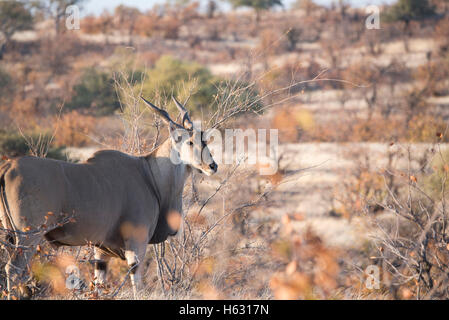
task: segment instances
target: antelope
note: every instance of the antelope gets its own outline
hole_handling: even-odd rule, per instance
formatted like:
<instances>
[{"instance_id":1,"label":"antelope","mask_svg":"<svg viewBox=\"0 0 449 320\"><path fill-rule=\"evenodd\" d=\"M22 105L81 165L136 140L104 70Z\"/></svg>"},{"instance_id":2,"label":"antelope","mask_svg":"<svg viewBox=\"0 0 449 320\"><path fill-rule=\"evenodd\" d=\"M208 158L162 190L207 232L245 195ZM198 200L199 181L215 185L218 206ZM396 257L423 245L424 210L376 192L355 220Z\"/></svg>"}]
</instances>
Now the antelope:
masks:
<instances>
[{"instance_id":1,"label":"antelope","mask_svg":"<svg viewBox=\"0 0 449 320\"><path fill-rule=\"evenodd\" d=\"M147 106L161 117L168 126L169 138L152 152L143 156L134 156L113 150L98 151L84 163L76 164L57 160L27 156L8 161L0 168L0 224L6 232L3 242L8 249L10 258L6 266L8 298L14 293L21 295L15 288L29 277L29 263L39 243L47 240L53 247L93 245L95 260L95 280L98 285L104 284L108 260L113 256L126 260L129 267L133 294L136 299L141 288L141 264L145 256L147 244L160 243L177 233L177 227L170 224L167 218L172 215L182 216L182 195L185 181L194 169L208 176L215 174L218 168L203 137L203 132L195 128L185 107L174 98L172 98L182 116L182 125L172 120L168 113L141 97Z\"/></svg>"}]
</instances>

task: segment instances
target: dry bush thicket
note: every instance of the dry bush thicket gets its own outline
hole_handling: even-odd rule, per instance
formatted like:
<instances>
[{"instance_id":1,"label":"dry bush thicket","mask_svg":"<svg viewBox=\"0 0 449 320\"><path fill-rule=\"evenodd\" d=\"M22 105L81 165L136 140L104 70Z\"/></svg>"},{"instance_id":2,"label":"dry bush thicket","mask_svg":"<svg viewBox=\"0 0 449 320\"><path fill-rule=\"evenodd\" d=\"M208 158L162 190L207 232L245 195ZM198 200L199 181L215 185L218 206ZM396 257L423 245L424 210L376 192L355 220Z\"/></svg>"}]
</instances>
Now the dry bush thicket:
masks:
<instances>
[{"instance_id":1,"label":"dry bush thicket","mask_svg":"<svg viewBox=\"0 0 449 320\"><path fill-rule=\"evenodd\" d=\"M266 12L256 25L252 12L222 12L213 6L204 14L194 2L159 5L145 12L126 6L82 19L82 30L77 33L66 32L57 23L55 35L49 34L46 27L35 25L35 39L11 38L6 49L1 49L0 90L0 149L2 160L25 153L65 159L64 146L84 148L95 145L141 155L157 148L167 136L165 125L139 101L143 91L158 106L174 111L169 96L175 92L202 122L203 128L275 128L279 130L279 143L292 149L278 155L279 172L269 177L261 176L257 170L266 163L221 165L219 174L209 179L193 173L184 190L184 217L170 222L180 227L178 235L161 244L148 246L143 298L344 299L448 299L449 246L446 179L449 172L446 129L448 116L449 47L447 5L437 0L438 17L412 20L381 21L382 30L365 29L365 12L341 2L329 8L317 5L312 1L299 1L293 9L280 12ZM93 286L93 246L55 250L42 242L30 267L34 276L23 289L37 298L90 299L132 298L128 277L131 270L121 261L113 259L110 263L107 287L100 292ZM351 164L344 168L323 170L324 176L333 170L339 181L315 189L300 181L289 189L284 186L300 164L290 161L302 142L320 146L327 143L341 147L343 159ZM363 234L350 249L334 246L312 228L303 228L315 219L325 219L362 229ZM292 209L287 202L304 193L309 198L331 199L330 209L316 217L310 212ZM380 287L372 291L364 285L368 265L380 269ZM79 289L67 290L66 279L75 273L82 279ZM0 288L4 288L3 266L7 252L0 250ZM207 76L199 80L177 74L181 69ZM95 98L108 101L102 113ZM195 104L197 91L201 91L201 108ZM44 232L48 227L44 220L41 229L23 232ZM88 78L83 75L86 70L95 70ZM321 156L304 153L301 158ZM80 271L70 269L74 264Z\"/></svg>"}]
</instances>

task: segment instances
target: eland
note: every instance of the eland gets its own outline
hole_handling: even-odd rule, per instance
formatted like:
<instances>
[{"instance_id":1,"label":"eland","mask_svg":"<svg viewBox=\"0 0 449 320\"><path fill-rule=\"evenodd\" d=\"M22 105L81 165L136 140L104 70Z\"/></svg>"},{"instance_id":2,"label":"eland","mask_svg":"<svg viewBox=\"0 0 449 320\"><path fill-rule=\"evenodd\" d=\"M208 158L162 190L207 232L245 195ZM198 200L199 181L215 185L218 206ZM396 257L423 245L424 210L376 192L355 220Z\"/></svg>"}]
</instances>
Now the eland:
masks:
<instances>
[{"instance_id":1,"label":"eland","mask_svg":"<svg viewBox=\"0 0 449 320\"><path fill-rule=\"evenodd\" d=\"M0 240L8 250L9 260L5 268L7 276L7 286L9 298L29 276L29 263L39 243L46 240L55 248L62 246L80 246L91 244L95 247L95 282L104 285L108 259L114 256L127 261L135 299L141 287L141 263L144 259L147 244L159 243L176 234L177 227L170 224L169 215L182 216L182 196L185 182L192 170L196 170L209 176L217 172L217 167L201 131L194 127L187 111L177 100L173 99L182 116L182 126L172 120L167 112L157 107L142 97L143 101L168 124L169 138L151 153L144 156L133 156L114 150L98 151L84 163L76 164L62 161L26 156L5 162L0 169L0 225L5 235Z\"/></svg>"}]
</instances>

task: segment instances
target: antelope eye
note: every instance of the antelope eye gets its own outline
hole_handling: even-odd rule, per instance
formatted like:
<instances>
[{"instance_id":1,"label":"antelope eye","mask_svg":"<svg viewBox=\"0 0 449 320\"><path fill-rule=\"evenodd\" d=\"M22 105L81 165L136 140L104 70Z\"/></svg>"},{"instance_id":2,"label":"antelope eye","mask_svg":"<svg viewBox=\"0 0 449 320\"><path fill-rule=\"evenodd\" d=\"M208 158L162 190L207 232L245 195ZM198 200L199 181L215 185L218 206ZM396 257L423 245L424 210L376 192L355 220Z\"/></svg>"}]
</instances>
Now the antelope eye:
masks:
<instances>
[{"instance_id":1,"label":"antelope eye","mask_svg":"<svg viewBox=\"0 0 449 320\"><path fill-rule=\"evenodd\" d=\"M192 146L193 144L193 142L192 141L188 141L188 145Z\"/></svg>"}]
</instances>

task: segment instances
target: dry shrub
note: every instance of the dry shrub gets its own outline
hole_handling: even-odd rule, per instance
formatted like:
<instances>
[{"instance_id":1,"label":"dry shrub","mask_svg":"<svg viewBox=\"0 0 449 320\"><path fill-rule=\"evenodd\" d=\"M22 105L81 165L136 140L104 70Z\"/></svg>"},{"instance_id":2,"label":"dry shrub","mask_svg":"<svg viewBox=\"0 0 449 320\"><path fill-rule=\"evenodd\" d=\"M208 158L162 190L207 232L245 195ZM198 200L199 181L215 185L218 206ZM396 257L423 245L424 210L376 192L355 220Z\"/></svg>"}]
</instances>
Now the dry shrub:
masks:
<instances>
[{"instance_id":1,"label":"dry shrub","mask_svg":"<svg viewBox=\"0 0 449 320\"><path fill-rule=\"evenodd\" d=\"M48 70L57 75L61 75L67 73L71 68L70 64L71 60L70 59L79 52L79 41L77 37L69 33L64 33L56 38L43 36L40 42L40 59L39 67L43 69Z\"/></svg>"},{"instance_id":2,"label":"dry shrub","mask_svg":"<svg viewBox=\"0 0 449 320\"><path fill-rule=\"evenodd\" d=\"M444 19L440 20L436 26L435 27L434 36L439 46L439 54L445 57L449 51L449 17L445 17Z\"/></svg>"},{"instance_id":3,"label":"dry shrub","mask_svg":"<svg viewBox=\"0 0 449 320\"><path fill-rule=\"evenodd\" d=\"M106 35L110 33L113 26L113 17L106 11L97 17L90 15L85 17L81 22L82 27L81 31L87 34L102 34Z\"/></svg>"},{"instance_id":4,"label":"dry shrub","mask_svg":"<svg viewBox=\"0 0 449 320\"><path fill-rule=\"evenodd\" d=\"M334 191L335 198L340 205L333 210L346 219L351 219L367 209L370 214L376 214L382 211L382 208L376 205L365 207L367 203L367 199L374 203L382 203L386 195L385 185L385 181L383 176L373 164L374 157L370 153L369 148L361 147L355 147L343 153L343 157L353 162L355 166L345 170L342 174L345 178L340 180ZM389 149L385 155L388 160L386 170L388 170L397 159L397 154ZM391 179L386 182L391 186L394 184L394 180Z\"/></svg>"},{"instance_id":5,"label":"dry shrub","mask_svg":"<svg viewBox=\"0 0 449 320\"><path fill-rule=\"evenodd\" d=\"M201 17L198 11L200 5L198 1L193 1L185 6L181 7L179 14L181 20L186 22L190 22L192 20L201 18Z\"/></svg>"},{"instance_id":6,"label":"dry shrub","mask_svg":"<svg viewBox=\"0 0 449 320\"><path fill-rule=\"evenodd\" d=\"M384 41L386 37L383 31L379 30L369 30L369 32L364 32L364 33L361 37L361 44L369 48L368 49L369 54L374 55L372 56L377 56L383 53L383 49Z\"/></svg>"},{"instance_id":7,"label":"dry shrub","mask_svg":"<svg viewBox=\"0 0 449 320\"><path fill-rule=\"evenodd\" d=\"M279 138L281 142L296 142L300 139L306 139L315 127L315 122L312 113L304 109L284 108L276 112L271 123L271 127L279 130Z\"/></svg>"},{"instance_id":8,"label":"dry shrub","mask_svg":"<svg viewBox=\"0 0 449 320\"><path fill-rule=\"evenodd\" d=\"M101 33L100 23L99 25L98 20L95 16L91 15L89 15L84 18L81 23L82 23L83 27L82 29L84 33L89 34L96 34Z\"/></svg>"},{"instance_id":9,"label":"dry shrub","mask_svg":"<svg viewBox=\"0 0 449 320\"><path fill-rule=\"evenodd\" d=\"M341 65L342 57L343 57L342 52L345 47L344 43L345 42L340 39L336 39L332 38L333 39L324 39L320 41L321 47L326 56L331 68L335 69L339 67Z\"/></svg>"},{"instance_id":10,"label":"dry shrub","mask_svg":"<svg viewBox=\"0 0 449 320\"><path fill-rule=\"evenodd\" d=\"M279 138L281 142L297 142L299 135L299 130L297 121L291 115L291 110L285 109L284 110L278 111L274 117L272 123L273 128L277 128L279 131Z\"/></svg>"},{"instance_id":11,"label":"dry shrub","mask_svg":"<svg viewBox=\"0 0 449 320\"><path fill-rule=\"evenodd\" d=\"M259 85L262 92L269 92L281 88L288 88L278 94L270 95L273 99L277 98L281 99L285 98L286 93L293 95L298 93L302 93L306 90L312 90L321 88L325 83L317 81L314 81L306 83L299 83L315 78L325 69L312 59L308 60L302 60L298 58L293 59L290 59L279 67L274 67L266 72L260 80Z\"/></svg>"},{"instance_id":12,"label":"dry shrub","mask_svg":"<svg viewBox=\"0 0 449 320\"><path fill-rule=\"evenodd\" d=\"M376 238L377 255L382 264L383 271L388 274L386 284L395 299L447 299L449 295L449 279L447 271L449 267L449 248L447 244L448 231L447 224L449 220L446 207L447 196L446 183L448 175L447 157L441 150L441 146L437 145L425 152L416 152L409 147L405 148L405 154L403 158L408 162L406 170L396 167L385 173L385 177L392 176L396 177L396 187L385 186L388 195L382 204L382 208L396 217L389 223L385 221L377 221L376 227L380 230ZM442 166L443 169L430 174L428 168L436 165ZM440 186L432 191L432 183L427 186L429 179ZM418 160L419 168L414 164Z\"/></svg>"},{"instance_id":13,"label":"dry shrub","mask_svg":"<svg viewBox=\"0 0 449 320\"><path fill-rule=\"evenodd\" d=\"M380 117L376 116L369 120L357 117L346 119L342 119L338 121L327 121L316 124L314 128L309 134L310 140L324 142L389 142L399 140L405 140L406 136L406 128L404 120L396 117L392 117L387 121Z\"/></svg>"},{"instance_id":14,"label":"dry shrub","mask_svg":"<svg viewBox=\"0 0 449 320\"><path fill-rule=\"evenodd\" d=\"M445 131L447 127L447 123L441 118L430 115L415 115L409 122L407 127L406 140L410 142L428 142L432 143L438 140L448 142L448 137L443 135L442 140L439 139L439 134Z\"/></svg>"},{"instance_id":15,"label":"dry shrub","mask_svg":"<svg viewBox=\"0 0 449 320\"><path fill-rule=\"evenodd\" d=\"M146 37L153 36L154 31L156 30L159 23L159 19L158 15L154 12L153 11L149 11L142 15L139 15L138 20L136 24L136 33L142 36L148 36Z\"/></svg>"},{"instance_id":16,"label":"dry shrub","mask_svg":"<svg viewBox=\"0 0 449 320\"><path fill-rule=\"evenodd\" d=\"M155 11L157 10L149 10L146 14L138 16L136 26L137 33L146 36L150 36L159 35L166 39L178 39L180 34L180 30L182 26L188 24L191 20L199 18L198 9L199 5L197 2L193 2L185 6L171 5L166 5L164 9L164 13L162 16Z\"/></svg>"},{"instance_id":17,"label":"dry shrub","mask_svg":"<svg viewBox=\"0 0 449 320\"><path fill-rule=\"evenodd\" d=\"M83 147L87 145L91 142L90 138L88 136L91 131L95 126L95 118L91 116L82 114L77 111L71 111L62 115L59 121L58 125L59 129L56 138L56 144L68 146Z\"/></svg>"},{"instance_id":18,"label":"dry shrub","mask_svg":"<svg viewBox=\"0 0 449 320\"><path fill-rule=\"evenodd\" d=\"M35 101L36 100L30 97L26 97L24 100L20 96L16 96L11 106L10 111L10 117L16 121L21 125L26 126L25 129L29 129L30 127L34 127L37 125L36 121L37 115Z\"/></svg>"},{"instance_id":19,"label":"dry shrub","mask_svg":"<svg viewBox=\"0 0 449 320\"><path fill-rule=\"evenodd\" d=\"M280 34L274 30L270 29L266 29L261 32L259 39L259 45L257 51L258 55L262 57L262 59L266 60L270 57L274 56L281 53L285 50L285 39L282 34Z\"/></svg>"},{"instance_id":20,"label":"dry shrub","mask_svg":"<svg viewBox=\"0 0 449 320\"><path fill-rule=\"evenodd\" d=\"M322 243L321 239L310 230L301 236L292 234L290 224L292 223L288 217L283 218L284 237L272 244L273 251L273 255L285 263L285 269L274 274L270 281L270 286L274 293L275 299L324 299L332 297L338 285L337 279L340 268L338 264L337 258L339 254L337 250L328 248Z\"/></svg>"},{"instance_id":21,"label":"dry shrub","mask_svg":"<svg viewBox=\"0 0 449 320\"><path fill-rule=\"evenodd\" d=\"M445 205L447 198L446 182L449 170L447 163L447 156L439 145L417 145L411 146L395 144L388 148L385 155L387 162L381 167L376 167L367 149L355 149L345 155L349 159L355 159L358 164L356 168L345 173L345 178L339 187L340 191L336 196L342 204L341 213L349 218L360 215L369 223L374 247L361 252L361 258L380 268L380 293L383 297L397 299L447 299L449 292L449 279L447 275L449 260L449 252L447 244L447 227L448 216ZM362 289L358 294L365 296L366 292ZM379 294L371 297L379 298Z\"/></svg>"},{"instance_id":22,"label":"dry shrub","mask_svg":"<svg viewBox=\"0 0 449 320\"><path fill-rule=\"evenodd\" d=\"M353 123L353 126L349 129L348 136L351 137L347 140L357 142L367 141L374 142L382 141L380 142L390 142L404 136L405 129L403 120L391 117L387 122L384 118L375 117L369 120L359 119Z\"/></svg>"},{"instance_id":23,"label":"dry shrub","mask_svg":"<svg viewBox=\"0 0 449 320\"><path fill-rule=\"evenodd\" d=\"M420 66L414 71L413 76L416 79L425 82L425 93L430 96L444 96L449 94L448 86L449 82L449 60L445 61L438 60L427 63L426 65Z\"/></svg>"}]
</instances>

